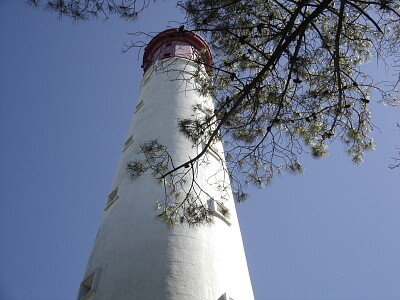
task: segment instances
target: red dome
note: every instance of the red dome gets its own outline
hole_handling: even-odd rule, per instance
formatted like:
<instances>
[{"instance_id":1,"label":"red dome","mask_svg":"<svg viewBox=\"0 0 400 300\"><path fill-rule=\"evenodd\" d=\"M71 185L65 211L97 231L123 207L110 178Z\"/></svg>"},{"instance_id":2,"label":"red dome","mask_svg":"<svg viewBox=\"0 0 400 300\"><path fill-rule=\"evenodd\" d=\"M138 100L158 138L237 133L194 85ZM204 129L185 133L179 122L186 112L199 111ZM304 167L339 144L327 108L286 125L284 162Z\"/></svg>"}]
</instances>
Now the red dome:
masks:
<instances>
[{"instance_id":1,"label":"red dome","mask_svg":"<svg viewBox=\"0 0 400 300\"><path fill-rule=\"evenodd\" d=\"M156 35L150 42L145 49L142 67L145 73L157 60L173 57L181 57L189 59L194 59L199 52L204 52L205 56L205 60L204 62L207 72L211 70L212 60L211 50L205 40L195 33L187 30L174 28L166 30Z\"/></svg>"}]
</instances>

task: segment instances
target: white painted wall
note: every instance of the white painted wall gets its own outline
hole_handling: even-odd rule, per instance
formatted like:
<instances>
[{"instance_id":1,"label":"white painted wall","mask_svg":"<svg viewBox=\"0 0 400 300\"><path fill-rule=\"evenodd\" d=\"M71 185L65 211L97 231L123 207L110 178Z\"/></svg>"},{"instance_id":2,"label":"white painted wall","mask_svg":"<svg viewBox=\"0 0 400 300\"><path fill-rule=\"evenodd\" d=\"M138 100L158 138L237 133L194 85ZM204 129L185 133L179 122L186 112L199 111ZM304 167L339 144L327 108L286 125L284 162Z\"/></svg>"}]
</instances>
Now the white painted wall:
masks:
<instances>
[{"instance_id":1,"label":"white painted wall","mask_svg":"<svg viewBox=\"0 0 400 300\"><path fill-rule=\"evenodd\" d=\"M231 225L216 217L213 224L194 227L180 226L169 228L156 217L155 203L163 198L163 190L148 173L133 182L125 171L126 163L137 155L138 145L154 139L167 146L176 163L183 162L196 154L198 150L177 130L177 119L191 114L193 105L203 103L212 109L212 100L201 98L194 89L193 81L179 80L183 70L195 70L193 63L183 58L170 58L151 67L144 75L139 100L143 100L143 106L133 117L127 136L133 135L134 142L122 154L109 192L118 187L119 198L104 212L84 277L88 276L96 269L100 269L95 294L89 299L98 300L223 300L225 293L234 300L250 300L254 299L233 198L229 191L229 199L225 204L230 210ZM209 164L202 164L198 179L211 194L218 200L219 194L209 183L208 179L219 167L216 160L208 156ZM222 144L216 144L217 149L222 153ZM227 174L219 172L217 176L223 178Z\"/></svg>"}]
</instances>

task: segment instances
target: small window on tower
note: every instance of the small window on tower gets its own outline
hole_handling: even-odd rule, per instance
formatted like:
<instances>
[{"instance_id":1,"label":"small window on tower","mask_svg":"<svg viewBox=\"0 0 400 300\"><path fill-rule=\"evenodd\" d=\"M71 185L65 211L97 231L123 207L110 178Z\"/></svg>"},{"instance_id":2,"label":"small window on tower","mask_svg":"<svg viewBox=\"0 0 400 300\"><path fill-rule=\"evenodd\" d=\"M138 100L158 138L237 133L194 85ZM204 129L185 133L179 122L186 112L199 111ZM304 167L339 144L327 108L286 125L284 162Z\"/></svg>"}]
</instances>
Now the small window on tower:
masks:
<instances>
[{"instance_id":1,"label":"small window on tower","mask_svg":"<svg viewBox=\"0 0 400 300\"><path fill-rule=\"evenodd\" d=\"M151 77L149 74L147 77L143 79L141 86L142 89L149 81L150 81Z\"/></svg>"},{"instance_id":2,"label":"small window on tower","mask_svg":"<svg viewBox=\"0 0 400 300\"><path fill-rule=\"evenodd\" d=\"M221 219L226 223L229 225L231 225L232 224L230 220L230 213L228 208L220 201L216 201L216 200L211 198L211 199L208 200L208 208L212 213L215 216Z\"/></svg>"},{"instance_id":3,"label":"small window on tower","mask_svg":"<svg viewBox=\"0 0 400 300\"><path fill-rule=\"evenodd\" d=\"M107 204L105 208L103 209L106 210L113 204L113 203L119 199L118 192L118 187L114 189L109 195L107 200Z\"/></svg>"},{"instance_id":4,"label":"small window on tower","mask_svg":"<svg viewBox=\"0 0 400 300\"><path fill-rule=\"evenodd\" d=\"M86 300L88 299L95 294L98 280L100 271L99 269L96 269L96 271L92 273L82 281L80 287L78 296L78 300Z\"/></svg>"},{"instance_id":5,"label":"small window on tower","mask_svg":"<svg viewBox=\"0 0 400 300\"><path fill-rule=\"evenodd\" d=\"M234 300L234 299L228 296L227 293L225 293L217 300Z\"/></svg>"},{"instance_id":6,"label":"small window on tower","mask_svg":"<svg viewBox=\"0 0 400 300\"><path fill-rule=\"evenodd\" d=\"M134 114L136 114L142 107L144 104L142 99L137 105L135 109Z\"/></svg>"},{"instance_id":7,"label":"small window on tower","mask_svg":"<svg viewBox=\"0 0 400 300\"><path fill-rule=\"evenodd\" d=\"M211 144L208 150L208 154L209 152L215 159L220 160L221 160L220 156L217 149L213 146Z\"/></svg>"},{"instance_id":8,"label":"small window on tower","mask_svg":"<svg viewBox=\"0 0 400 300\"><path fill-rule=\"evenodd\" d=\"M218 161L221 161L221 155L216 147L212 145L209 145L206 152L208 154ZM206 146L206 143L203 142L202 144L202 148L203 150Z\"/></svg>"},{"instance_id":9,"label":"small window on tower","mask_svg":"<svg viewBox=\"0 0 400 300\"><path fill-rule=\"evenodd\" d=\"M134 139L133 141L133 135L132 135L125 141L124 146L122 150L122 152L125 152L126 149L130 147L129 146L133 143Z\"/></svg>"}]
</instances>

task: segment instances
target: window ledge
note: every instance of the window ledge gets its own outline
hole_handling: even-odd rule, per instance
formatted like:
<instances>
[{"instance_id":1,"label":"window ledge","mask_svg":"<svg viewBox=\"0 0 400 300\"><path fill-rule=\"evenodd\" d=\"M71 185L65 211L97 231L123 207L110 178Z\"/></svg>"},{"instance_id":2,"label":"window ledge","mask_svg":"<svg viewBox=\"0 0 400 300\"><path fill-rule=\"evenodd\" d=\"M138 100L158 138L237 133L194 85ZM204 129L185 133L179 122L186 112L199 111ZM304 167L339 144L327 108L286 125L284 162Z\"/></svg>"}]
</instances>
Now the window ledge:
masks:
<instances>
[{"instance_id":1,"label":"window ledge","mask_svg":"<svg viewBox=\"0 0 400 300\"><path fill-rule=\"evenodd\" d=\"M122 152L125 152L133 142L135 140L131 139L128 143L125 143L124 148L123 146Z\"/></svg>"},{"instance_id":2,"label":"window ledge","mask_svg":"<svg viewBox=\"0 0 400 300\"><path fill-rule=\"evenodd\" d=\"M105 208L104 207L104 211L107 211L110 206L119 199L119 196L117 196L109 202L107 204Z\"/></svg>"},{"instance_id":3,"label":"window ledge","mask_svg":"<svg viewBox=\"0 0 400 300\"><path fill-rule=\"evenodd\" d=\"M229 218L229 211L224 205L217 202L213 199L210 199L208 202L208 206L211 211L211 214L216 217L217 217L223 221L228 225L231 226L232 224L231 220ZM219 211L223 209L226 210L226 214L221 213L221 212Z\"/></svg>"},{"instance_id":4,"label":"window ledge","mask_svg":"<svg viewBox=\"0 0 400 300\"><path fill-rule=\"evenodd\" d=\"M95 294L95 290L92 290L80 298L80 300L86 300L93 296Z\"/></svg>"},{"instance_id":5,"label":"window ledge","mask_svg":"<svg viewBox=\"0 0 400 300\"><path fill-rule=\"evenodd\" d=\"M136 114L143 106L144 104L142 99L137 105L135 109L134 114Z\"/></svg>"},{"instance_id":6,"label":"window ledge","mask_svg":"<svg viewBox=\"0 0 400 300\"><path fill-rule=\"evenodd\" d=\"M213 210L212 215L220 219L226 223L227 225L231 226L232 224L232 222L226 217L220 213L215 211L214 212Z\"/></svg>"}]
</instances>

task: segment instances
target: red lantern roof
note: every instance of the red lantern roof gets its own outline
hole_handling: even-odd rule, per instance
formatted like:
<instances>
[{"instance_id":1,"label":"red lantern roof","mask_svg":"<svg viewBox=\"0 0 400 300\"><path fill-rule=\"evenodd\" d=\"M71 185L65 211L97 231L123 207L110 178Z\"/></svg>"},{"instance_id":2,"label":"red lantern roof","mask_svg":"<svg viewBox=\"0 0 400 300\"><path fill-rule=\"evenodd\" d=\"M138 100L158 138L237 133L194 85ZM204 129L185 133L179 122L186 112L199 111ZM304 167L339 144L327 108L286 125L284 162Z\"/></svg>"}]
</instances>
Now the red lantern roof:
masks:
<instances>
[{"instance_id":1,"label":"red lantern roof","mask_svg":"<svg viewBox=\"0 0 400 300\"><path fill-rule=\"evenodd\" d=\"M173 57L182 57L190 59L194 59L196 57L196 53L203 52L205 57L203 62L208 73L211 69L212 63L212 57L210 49L205 40L195 33L182 28L168 29L156 35L150 42L145 49L142 67L145 73L157 60Z\"/></svg>"}]
</instances>

